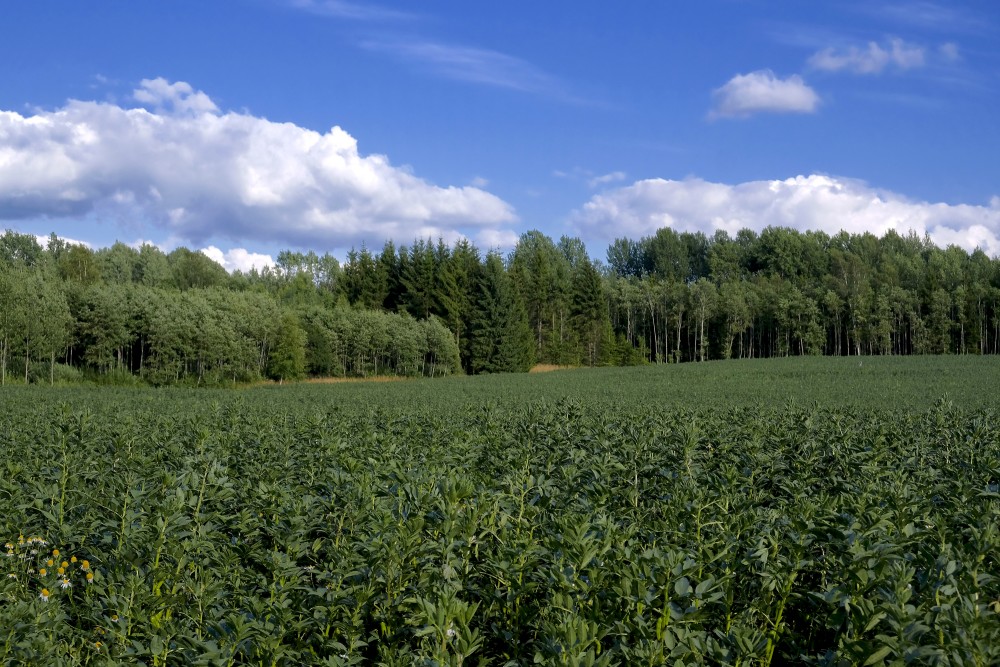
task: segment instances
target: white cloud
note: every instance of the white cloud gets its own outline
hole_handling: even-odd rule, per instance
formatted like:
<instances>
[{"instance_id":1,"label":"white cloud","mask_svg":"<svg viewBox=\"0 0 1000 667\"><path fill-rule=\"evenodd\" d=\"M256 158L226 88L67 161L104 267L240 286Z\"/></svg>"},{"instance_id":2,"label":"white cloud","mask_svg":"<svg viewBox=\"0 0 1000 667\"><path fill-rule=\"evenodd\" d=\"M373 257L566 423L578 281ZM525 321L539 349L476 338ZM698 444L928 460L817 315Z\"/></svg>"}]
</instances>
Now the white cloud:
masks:
<instances>
[{"instance_id":1,"label":"white cloud","mask_svg":"<svg viewBox=\"0 0 1000 667\"><path fill-rule=\"evenodd\" d=\"M723 86L712 92L717 105L710 113L710 117L744 117L763 112L782 113L813 113L819 105L819 96L797 74L781 80L771 70L759 70L746 74L738 74Z\"/></svg>"},{"instance_id":2,"label":"white cloud","mask_svg":"<svg viewBox=\"0 0 1000 667\"><path fill-rule=\"evenodd\" d=\"M592 177L588 181L588 186L594 188L612 183L624 181L627 176L624 171L616 171L606 174Z\"/></svg>"},{"instance_id":3,"label":"white cloud","mask_svg":"<svg viewBox=\"0 0 1000 667\"><path fill-rule=\"evenodd\" d=\"M92 248L91 244L87 242L60 236L56 236L59 240L70 245L79 245L88 248ZM44 249L48 248L50 237L48 236L35 235L35 238L38 244Z\"/></svg>"},{"instance_id":4,"label":"white cloud","mask_svg":"<svg viewBox=\"0 0 1000 667\"><path fill-rule=\"evenodd\" d=\"M233 248L225 252L214 246L203 248L200 252L222 266L230 273L237 270L248 273L253 267L259 271L266 267L273 267L276 263L270 255L252 253L242 248Z\"/></svg>"},{"instance_id":5,"label":"white cloud","mask_svg":"<svg viewBox=\"0 0 1000 667\"><path fill-rule=\"evenodd\" d=\"M131 238L151 227L196 246L221 238L320 248L379 243L388 238L406 242L430 230L446 236L483 228L501 229L517 220L511 205L477 187L439 187L391 164L384 155L361 155L354 138L338 126L324 134L289 123L280 123L242 113L216 113L213 101L187 84L146 80L134 96L155 109L127 109L108 103L70 101L60 109L24 116L12 111L0 111L0 220L22 220L42 217L80 219L89 214L120 223Z\"/></svg>"},{"instance_id":6,"label":"white cloud","mask_svg":"<svg viewBox=\"0 0 1000 667\"><path fill-rule=\"evenodd\" d=\"M478 246L487 250L493 249L504 250L510 250L515 247L519 238L519 234L511 230L496 230L488 229L480 232L476 237L475 241Z\"/></svg>"},{"instance_id":7,"label":"white cloud","mask_svg":"<svg viewBox=\"0 0 1000 667\"><path fill-rule=\"evenodd\" d=\"M142 104L150 105L159 112L170 111L181 113L201 114L206 113L217 113L219 110L215 103L203 91L195 91L190 84L183 82L171 83L161 77L154 79L143 79L140 83L140 87L133 92L134 99Z\"/></svg>"},{"instance_id":8,"label":"white cloud","mask_svg":"<svg viewBox=\"0 0 1000 667\"><path fill-rule=\"evenodd\" d=\"M873 188L861 181L820 175L808 175L781 180L748 182L734 185L690 179L680 181L657 179L645 180L595 196L571 216L571 223L584 238L605 242L623 236L636 239L653 233L660 227L670 227L678 231L703 232L709 235L720 229L734 234L744 227L759 231L768 226L782 226L801 230L820 230L833 235L842 230L852 233L870 232L880 236L892 229L902 234L912 230L921 235L927 233L939 245L955 244L970 251L978 246L992 256L1000 255L1000 198L994 197L989 206L959 205L913 201L897 193Z\"/></svg>"},{"instance_id":9,"label":"white cloud","mask_svg":"<svg viewBox=\"0 0 1000 667\"><path fill-rule=\"evenodd\" d=\"M895 37L884 47L874 42L869 42L866 47L851 46L844 49L827 48L815 53L807 62L813 68L832 72L847 71L859 74L878 74L890 66L900 70L905 70L923 66L925 62L925 49L921 46L907 43Z\"/></svg>"},{"instance_id":10,"label":"white cloud","mask_svg":"<svg viewBox=\"0 0 1000 667\"><path fill-rule=\"evenodd\" d=\"M471 180L470 185L477 188L486 188L489 184L489 180L485 178L480 176L476 176Z\"/></svg>"}]
</instances>

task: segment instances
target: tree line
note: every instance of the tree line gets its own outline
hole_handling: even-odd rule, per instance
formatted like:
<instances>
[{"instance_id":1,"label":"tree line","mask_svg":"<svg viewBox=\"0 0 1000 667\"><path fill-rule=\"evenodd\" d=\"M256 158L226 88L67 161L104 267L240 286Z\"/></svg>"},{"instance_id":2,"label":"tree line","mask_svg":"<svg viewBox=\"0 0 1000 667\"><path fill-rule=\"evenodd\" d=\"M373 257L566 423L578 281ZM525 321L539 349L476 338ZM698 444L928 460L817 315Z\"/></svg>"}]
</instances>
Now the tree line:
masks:
<instances>
[{"instance_id":1,"label":"tree line","mask_svg":"<svg viewBox=\"0 0 1000 667\"><path fill-rule=\"evenodd\" d=\"M271 282L261 276L232 276L205 255L182 248L166 254L148 244L138 250L122 244L95 251L51 237L43 250L33 236L7 231L0 239L0 382L74 382L88 379L102 382L213 385L252 382L266 377L281 381L313 376L363 376L374 375L441 376L461 371L457 345L447 327L435 317L415 318L406 314L353 308L314 289L302 294L296 281Z\"/></svg>"},{"instance_id":2,"label":"tree line","mask_svg":"<svg viewBox=\"0 0 1000 667\"><path fill-rule=\"evenodd\" d=\"M343 263L327 253L281 251L274 267L230 274L203 254L182 247L167 254L150 245L135 248L119 243L95 251L51 236L44 248L34 237L7 230L0 239L0 379L51 382L87 378L147 381L154 384L247 382L266 377L282 380L308 376L421 375L524 371L536 363L567 365L619 365L814 354L995 354L1000 352L1000 260L953 246L940 248L919 235L829 234L771 227L759 232L679 233L667 227L639 240L619 238L608 248L606 263L590 258L581 240L565 236L556 241L538 231L525 232L510 255L482 251L465 239L452 244L419 239L407 247L387 242L379 252L352 250Z\"/></svg>"}]
</instances>

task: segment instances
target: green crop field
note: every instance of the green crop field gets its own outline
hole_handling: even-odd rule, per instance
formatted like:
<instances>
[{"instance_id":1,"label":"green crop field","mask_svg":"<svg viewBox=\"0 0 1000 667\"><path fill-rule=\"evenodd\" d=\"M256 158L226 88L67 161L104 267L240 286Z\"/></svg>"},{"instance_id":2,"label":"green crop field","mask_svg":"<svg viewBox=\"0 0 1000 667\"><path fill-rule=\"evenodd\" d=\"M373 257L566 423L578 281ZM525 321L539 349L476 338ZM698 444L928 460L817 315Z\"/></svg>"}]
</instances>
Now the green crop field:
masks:
<instances>
[{"instance_id":1,"label":"green crop field","mask_svg":"<svg viewBox=\"0 0 1000 667\"><path fill-rule=\"evenodd\" d=\"M780 359L375 383L307 384L230 390L8 387L0 393L0 552L0 663L12 665L482 665L880 665L1000 665L1000 359L983 356Z\"/></svg>"}]
</instances>

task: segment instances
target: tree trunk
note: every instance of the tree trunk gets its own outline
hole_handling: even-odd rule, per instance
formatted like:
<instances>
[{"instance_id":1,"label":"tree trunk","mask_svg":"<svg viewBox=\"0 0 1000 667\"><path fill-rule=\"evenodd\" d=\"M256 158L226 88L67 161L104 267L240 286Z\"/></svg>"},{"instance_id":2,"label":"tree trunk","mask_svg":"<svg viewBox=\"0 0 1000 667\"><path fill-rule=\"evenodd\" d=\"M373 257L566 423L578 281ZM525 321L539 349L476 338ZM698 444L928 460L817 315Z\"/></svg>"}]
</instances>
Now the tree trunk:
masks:
<instances>
[{"instance_id":1,"label":"tree trunk","mask_svg":"<svg viewBox=\"0 0 1000 667\"><path fill-rule=\"evenodd\" d=\"M654 363L658 361L658 340L656 324L656 318L652 300L650 297L649 303L651 318L651 322L653 330L653 340L652 353L653 359L651 359Z\"/></svg>"},{"instance_id":2,"label":"tree trunk","mask_svg":"<svg viewBox=\"0 0 1000 667\"><path fill-rule=\"evenodd\" d=\"M676 342L675 361L679 363L681 359L681 341L682 323L683 311L678 311L677 320L677 335Z\"/></svg>"}]
</instances>

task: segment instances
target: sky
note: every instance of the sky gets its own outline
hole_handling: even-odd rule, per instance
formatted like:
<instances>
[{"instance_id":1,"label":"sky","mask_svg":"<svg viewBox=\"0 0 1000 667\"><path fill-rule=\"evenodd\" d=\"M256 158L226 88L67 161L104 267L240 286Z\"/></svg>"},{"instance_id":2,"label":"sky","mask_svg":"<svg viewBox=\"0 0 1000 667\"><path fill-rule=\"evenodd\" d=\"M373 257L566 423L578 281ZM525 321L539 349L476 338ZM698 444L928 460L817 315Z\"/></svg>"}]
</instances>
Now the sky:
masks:
<instances>
[{"instance_id":1,"label":"sky","mask_svg":"<svg viewBox=\"0 0 1000 667\"><path fill-rule=\"evenodd\" d=\"M284 249L346 256L351 247L379 250L387 239L404 246L419 238L469 239L483 250L509 251L525 230L580 237L598 260L616 237L641 238L663 227L707 233L782 226L805 230L928 234L934 242L1000 255L1000 1L846 0L839 2L780 0L470 2L459 0L183 0L132 2L39 1L5 5L0 29L0 228L44 236L51 233L98 248L118 242L199 249L231 270L267 266Z\"/></svg>"}]
</instances>

